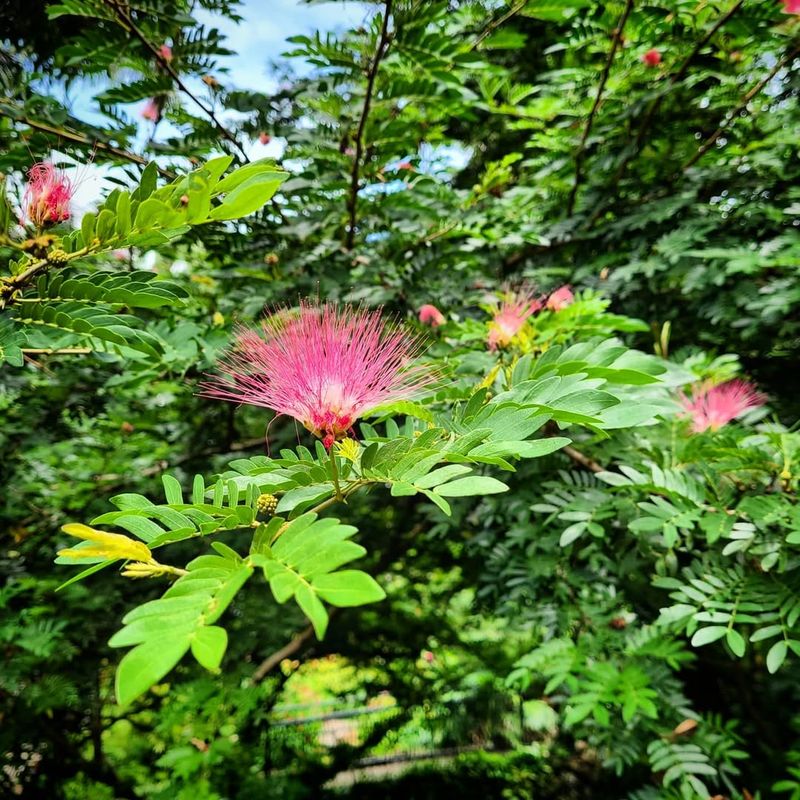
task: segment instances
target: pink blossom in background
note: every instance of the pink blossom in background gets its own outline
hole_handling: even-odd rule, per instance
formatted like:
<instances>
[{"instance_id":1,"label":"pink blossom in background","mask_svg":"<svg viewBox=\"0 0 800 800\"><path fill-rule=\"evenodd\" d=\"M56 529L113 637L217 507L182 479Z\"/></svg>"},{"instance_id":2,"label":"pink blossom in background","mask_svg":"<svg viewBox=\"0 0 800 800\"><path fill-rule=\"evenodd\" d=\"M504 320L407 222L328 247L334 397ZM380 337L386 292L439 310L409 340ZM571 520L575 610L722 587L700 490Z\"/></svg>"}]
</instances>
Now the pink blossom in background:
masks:
<instances>
[{"instance_id":1,"label":"pink blossom in background","mask_svg":"<svg viewBox=\"0 0 800 800\"><path fill-rule=\"evenodd\" d=\"M396 169L401 171L406 170L413 170L413 167L410 161L403 161L397 164Z\"/></svg>"},{"instance_id":2,"label":"pink blossom in background","mask_svg":"<svg viewBox=\"0 0 800 800\"><path fill-rule=\"evenodd\" d=\"M429 325L432 327L437 327L445 323L446 319L436 306L429 304L424 304L419 309L418 315L419 321L423 324Z\"/></svg>"},{"instance_id":3,"label":"pink blossom in background","mask_svg":"<svg viewBox=\"0 0 800 800\"><path fill-rule=\"evenodd\" d=\"M569 286L565 285L551 293L546 302L546 306L549 310L558 311L570 305L574 300L574 296Z\"/></svg>"},{"instance_id":4,"label":"pink blossom in background","mask_svg":"<svg viewBox=\"0 0 800 800\"><path fill-rule=\"evenodd\" d=\"M528 318L542 308L542 301L534 295L533 291L530 287L524 286L515 291L507 290L503 301L496 312L490 325L488 344L491 351L508 345L513 338L521 329Z\"/></svg>"},{"instance_id":5,"label":"pink blossom in background","mask_svg":"<svg viewBox=\"0 0 800 800\"><path fill-rule=\"evenodd\" d=\"M422 651L422 655L425 661L430 664L434 662L435 656L433 652L429 650Z\"/></svg>"},{"instance_id":6,"label":"pink blossom in background","mask_svg":"<svg viewBox=\"0 0 800 800\"><path fill-rule=\"evenodd\" d=\"M742 380L736 379L712 387L700 386L693 389L691 399L683 394L680 399L687 416L691 418L693 432L718 429L747 411L764 405L767 399L765 395L756 391L752 385Z\"/></svg>"},{"instance_id":7,"label":"pink blossom in background","mask_svg":"<svg viewBox=\"0 0 800 800\"><path fill-rule=\"evenodd\" d=\"M263 145L267 145L271 140L271 136L265 132L261 131L258 137L259 142Z\"/></svg>"},{"instance_id":8,"label":"pink blossom in background","mask_svg":"<svg viewBox=\"0 0 800 800\"><path fill-rule=\"evenodd\" d=\"M159 48L159 53L163 60L167 62L171 62L173 55L171 46L167 44L162 44Z\"/></svg>"},{"instance_id":9,"label":"pink blossom in background","mask_svg":"<svg viewBox=\"0 0 800 800\"><path fill-rule=\"evenodd\" d=\"M141 116L143 119L151 121L155 123L159 121L161 117L161 111L155 99L150 99L141 112Z\"/></svg>"},{"instance_id":10,"label":"pink blossom in background","mask_svg":"<svg viewBox=\"0 0 800 800\"><path fill-rule=\"evenodd\" d=\"M783 12L790 14L800 14L800 0L783 0L784 7Z\"/></svg>"},{"instance_id":11,"label":"pink blossom in background","mask_svg":"<svg viewBox=\"0 0 800 800\"><path fill-rule=\"evenodd\" d=\"M642 63L649 67L656 67L661 63L662 57L660 52L656 49L650 49L641 56Z\"/></svg>"},{"instance_id":12,"label":"pink blossom in background","mask_svg":"<svg viewBox=\"0 0 800 800\"><path fill-rule=\"evenodd\" d=\"M49 162L38 162L31 167L28 173L28 180L23 199L23 208L26 219L38 228L68 220L70 216L70 202L76 188L62 170L59 169Z\"/></svg>"},{"instance_id":13,"label":"pink blossom in background","mask_svg":"<svg viewBox=\"0 0 800 800\"><path fill-rule=\"evenodd\" d=\"M409 363L421 351L420 340L383 320L380 311L304 300L296 314L284 309L273 314L262 323L263 337L254 331L241 328L236 334L234 345L219 364L220 376L212 376L199 387L201 396L264 407L297 419L329 448L336 440L344 438L357 419L371 409L381 404L408 398L435 379L435 375L426 367Z\"/></svg>"}]
</instances>

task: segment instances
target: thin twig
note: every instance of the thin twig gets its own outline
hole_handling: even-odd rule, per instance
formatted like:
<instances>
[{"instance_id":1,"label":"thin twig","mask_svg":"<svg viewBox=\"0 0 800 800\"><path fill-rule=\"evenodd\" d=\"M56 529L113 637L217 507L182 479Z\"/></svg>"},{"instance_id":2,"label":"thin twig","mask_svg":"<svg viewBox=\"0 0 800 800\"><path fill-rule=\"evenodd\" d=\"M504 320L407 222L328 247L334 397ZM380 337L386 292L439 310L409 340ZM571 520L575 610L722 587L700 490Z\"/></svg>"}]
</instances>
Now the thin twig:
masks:
<instances>
[{"instance_id":1,"label":"thin twig","mask_svg":"<svg viewBox=\"0 0 800 800\"><path fill-rule=\"evenodd\" d=\"M636 138L632 147L621 161L611 181L611 188L613 200L617 197L619 185L629 164L641 151L648 131L653 120L668 92L663 92L652 101L642 118ZM690 54L683 62L678 70L669 77L668 83L671 88L677 85L686 75L691 64L713 37L734 15L743 6L744 0L738 0L726 13L719 17L715 23L697 43ZM586 223L585 227L590 229L611 203L607 201L598 205Z\"/></svg>"},{"instance_id":2,"label":"thin twig","mask_svg":"<svg viewBox=\"0 0 800 800\"><path fill-rule=\"evenodd\" d=\"M594 473L597 473L605 471L603 467L597 462L568 444L560 450L576 463L588 470Z\"/></svg>"},{"instance_id":3,"label":"thin twig","mask_svg":"<svg viewBox=\"0 0 800 800\"><path fill-rule=\"evenodd\" d=\"M58 127L39 121L32 120L24 116L16 117L4 113L0 106L0 116L6 116L13 122L19 122L33 129L52 134L66 140L92 147L97 150L105 152L125 160L141 165L148 165L148 160L142 156L112 145L107 142L86 135L68 128ZM172 179L176 176L168 170L157 167L159 174L168 179ZM9 102L4 98L0 102Z\"/></svg>"},{"instance_id":4,"label":"thin twig","mask_svg":"<svg viewBox=\"0 0 800 800\"><path fill-rule=\"evenodd\" d=\"M35 278L46 271L51 266L61 267L70 261L83 256L90 252L90 247L85 247L77 251L67 254L62 253L61 258L57 261L51 256L33 261L23 272L8 278L0 278L0 310L13 303L15 294L23 289Z\"/></svg>"},{"instance_id":5,"label":"thin twig","mask_svg":"<svg viewBox=\"0 0 800 800\"><path fill-rule=\"evenodd\" d=\"M714 144L732 122L743 112L747 112L747 105L756 95L760 93L769 82L776 76L778 72L796 57L800 51L800 44L779 61L767 75L747 92L735 109L729 112L725 117L717 130L706 139L696 152L681 168L680 173L684 172L696 163Z\"/></svg>"},{"instance_id":6,"label":"thin twig","mask_svg":"<svg viewBox=\"0 0 800 800\"><path fill-rule=\"evenodd\" d=\"M292 655L302 648L305 644L313 635L314 631L313 626L309 625L293 637L288 643L278 650L274 652L262 661L251 677L252 683L257 684L264 680L267 675L271 671L285 659ZM329 610L329 617L333 615L335 609Z\"/></svg>"},{"instance_id":7,"label":"thin twig","mask_svg":"<svg viewBox=\"0 0 800 800\"><path fill-rule=\"evenodd\" d=\"M158 47L151 43L141 30L135 24L129 14L120 6L116 0L104 0L105 4L113 10L123 28L136 37L151 53L180 90L196 104L209 118L220 134L237 148L244 161L249 162L249 159L245 151L233 134L220 122L213 110L200 100L187 86L171 64L169 60L162 55Z\"/></svg>"},{"instance_id":8,"label":"thin twig","mask_svg":"<svg viewBox=\"0 0 800 800\"><path fill-rule=\"evenodd\" d=\"M589 114L575 157L575 179L567 203L567 216L572 215L582 177L582 167L585 149L597 112L602 101L603 94L616 52L620 45L624 28L634 4L634 0L627 0L626 5L612 35L612 44L608 54L597 90L594 102Z\"/></svg>"},{"instance_id":9,"label":"thin twig","mask_svg":"<svg viewBox=\"0 0 800 800\"><path fill-rule=\"evenodd\" d=\"M476 39L471 46L469 50L474 50L478 48L483 41L492 33L509 19L514 16L526 6L528 0L519 0L507 13L489 24Z\"/></svg>"},{"instance_id":10,"label":"thin twig","mask_svg":"<svg viewBox=\"0 0 800 800\"><path fill-rule=\"evenodd\" d=\"M364 101L355 137L355 150L351 172L350 189L347 201L348 223L345 238L345 249L351 250L354 244L357 219L357 209L360 165L364 147L364 133L370 109L374 87L380 61L384 56L390 40L389 27L389 21L392 9L392 0L385 0L385 8L377 48L368 71L366 88Z\"/></svg>"},{"instance_id":11,"label":"thin twig","mask_svg":"<svg viewBox=\"0 0 800 800\"><path fill-rule=\"evenodd\" d=\"M79 347L77 348L62 348L58 349L38 348L22 348L22 353L26 355L77 355L88 354L94 351L90 348Z\"/></svg>"}]
</instances>

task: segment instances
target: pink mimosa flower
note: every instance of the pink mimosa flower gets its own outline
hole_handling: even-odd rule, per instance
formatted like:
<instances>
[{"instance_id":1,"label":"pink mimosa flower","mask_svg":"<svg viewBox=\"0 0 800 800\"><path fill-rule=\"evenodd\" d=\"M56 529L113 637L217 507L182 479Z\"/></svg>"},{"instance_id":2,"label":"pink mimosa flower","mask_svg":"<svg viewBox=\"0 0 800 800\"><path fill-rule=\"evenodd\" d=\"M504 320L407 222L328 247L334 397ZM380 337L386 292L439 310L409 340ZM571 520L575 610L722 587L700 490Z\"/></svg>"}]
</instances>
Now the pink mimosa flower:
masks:
<instances>
[{"instance_id":1,"label":"pink mimosa flower","mask_svg":"<svg viewBox=\"0 0 800 800\"><path fill-rule=\"evenodd\" d=\"M558 311L570 305L574 300L574 296L569 286L564 285L551 293L546 302L546 306L549 310Z\"/></svg>"},{"instance_id":2,"label":"pink mimosa flower","mask_svg":"<svg viewBox=\"0 0 800 800\"><path fill-rule=\"evenodd\" d=\"M700 386L693 389L691 398L682 394L680 401L686 413L692 420L692 428L694 432L701 432L708 429L715 430L750 410L764 405L767 399L765 395L756 391L754 387L743 380L736 379L712 387Z\"/></svg>"},{"instance_id":3,"label":"pink mimosa flower","mask_svg":"<svg viewBox=\"0 0 800 800\"><path fill-rule=\"evenodd\" d=\"M429 325L432 327L437 327L445 323L446 320L444 316L437 307L431 304L424 304L419 309L418 315L419 321L423 324Z\"/></svg>"},{"instance_id":4,"label":"pink mimosa flower","mask_svg":"<svg viewBox=\"0 0 800 800\"><path fill-rule=\"evenodd\" d=\"M25 217L38 228L68 220L70 216L70 202L76 188L65 174L50 162L38 162L32 166L28 173L29 180L24 193L23 206Z\"/></svg>"},{"instance_id":5,"label":"pink mimosa flower","mask_svg":"<svg viewBox=\"0 0 800 800\"><path fill-rule=\"evenodd\" d=\"M157 123L161 117L161 111L158 104L155 99L151 99L147 103L141 113L141 118Z\"/></svg>"},{"instance_id":6,"label":"pink mimosa flower","mask_svg":"<svg viewBox=\"0 0 800 800\"><path fill-rule=\"evenodd\" d=\"M296 314L283 308L262 322L263 337L251 330L239 329L234 345L218 366L222 376L213 376L199 388L201 396L265 407L297 419L329 448L337 440L344 438L358 418L371 409L384 403L408 398L436 378L426 366L409 364L421 349L419 340L401 329L385 322L380 311L304 300Z\"/></svg>"},{"instance_id":7,"label":"pink mimosa flower","mask_svg":"<svg viewBox=\"0 0 800 800\"><path fill-rule=\"evenodd\" d=\"M171 46L167 44L162 44L159 48L159 53L162 59L167 62L171 62L173 55Z\"/></svg>"},{"instance_id":8,"label":"pink mimosa flower","mask_svg":"<svg viewBox=\"0 0 800 800\"><path fill-rule=\"evenodd\" d=\"M542 308L542 301L534 296L533 290L529 287L524 286L514 291L506 290L504 299L496 312L490 325L488 344L491 351L508 345L521 329L528 318Z\"/></svg>"},{"instance_id":9,"label":"pink mimosa flower","mask_svg":"<svg viewBox=\"0 0 800 800\"><path fill-rule=\"evenodd\" d=\"M783 0L784 7L783 12L789 14L800 14L800 0Z\"/></svg>"},{"instance_id":10,"label":"pink mimosa flower","mask_svg":"<svg viewBox=\"0 0 800 800\"><path fill-rule=\"evenodd\" d=\"M648 67L656 67L661 63L662 57L660 51L654 48L644 53L641 57L641 61Z\"/></svg>"},{"instance_id":11,"label":"pink mimosa flower","mask_svg":"<svg viewBox=\"0 0 800 800\"><path fill-rule=\"evenodd\" d=\"M265 132L260 132L258 138L261 145L267 145L271 140L271 136Z\"/></svg>"}]
</instances>

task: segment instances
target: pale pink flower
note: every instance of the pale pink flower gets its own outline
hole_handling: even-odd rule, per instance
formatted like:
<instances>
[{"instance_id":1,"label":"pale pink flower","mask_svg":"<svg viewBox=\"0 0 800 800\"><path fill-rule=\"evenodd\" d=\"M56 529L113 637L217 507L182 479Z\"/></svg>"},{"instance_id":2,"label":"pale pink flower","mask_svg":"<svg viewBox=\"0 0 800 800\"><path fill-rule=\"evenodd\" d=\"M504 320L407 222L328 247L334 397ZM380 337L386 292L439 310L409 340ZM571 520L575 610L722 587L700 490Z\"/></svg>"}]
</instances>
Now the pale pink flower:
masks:
<instances>
[{"instance_id":1,"label":"pale pink flower","mask_svg":"<svg viewBox=\"0 0 800 800\"><path fill-rule=\"evenodd\" d=\"M261 145L267 145L271 141L271 137L267 132L260 132L258 138Z\"/></svg>"},{"instance_id":2,"label":"pale pink flower","mask_svg":"<svg viewBox=\"0 0 800 800\"><path fill-rule=\"evenodd\" d=\"M435 306L431 304L424 304L419 308L418 315L419 321L423 324L429 325L432 327L437 327L445 323L446 319L439 309Z\"/></svg>"},{"instance_id":3,"label":"pale pink flower","mask_svg":"<svg viewBox=\"0 0 800 800\"><path fill-rule=\"evenodd\" d=\"M514 291L507 289L503 300L496 312L491 323L488 338L488 345L491 350L507 346L522 328L528 318L542 308L542 301L534 296L533 290L529 287L523 286Z\"/></svg>"},{"instance_id":4,"label":"pale pink flower","mask_svg":"<svg viewBox=\"0 0 800 800\"><path fill-rule=\"evenodd\" d=\"M644 53L641 57L641 61L648 67L656 67L661 63L662 57L660 51L654 48Z\"/></svg>"},{"instance_id":5,"label":"pale pink flower","mask_svg":"<svg viewBox=\"0 0 800 800\"><path fill-rule=\"evenodd\" d=\"M736 379L711 387L701 385L693 388L691 398L681 394L680 401L686 413L692 419L692 428L694 432L701 432L708 429L715 430L750 410L764 405L767 399L765 395L756 391L754 387L745 381Z\"/></svg>"},{"instance_id":6,"label":"pale pink flower","mask_svg":"<svg viewBox=\"0 0 800 800\"><path fill-rule=\"evenodd\" d=\"M63 171L59 169L49 162L38 162L31 167L28 173L29 180L23 198L23 207L25 218L38 228L68 220L70 216L70 202L76 188Z\"/></svg>"},{"instance_id":7,"label":"pale pink flower","mask_svg":"<svg viewBox=\"0 0 800 800\"><path fill-rule=\"evenodd\" d=\"M800 0L783 0L784 7L783 12L789 14L800 14Z\"/></svg>"},{"instance_id":8,"label":"pale pink flower","mask_svg":"<svg viewBox=\"0 0 800 800\"><path fill-rule=\"evenodd\" d=\"M165 43L159 47L159 53L162 59L167 62L171 62L173 55L171 46Z\"/></svg>"},{"instance_id":9,"label":"pale pink flower","mask_svg":"<svg viewBox=\"0 0 800 800\"><path fill-rule=\"evenodd\" d=\"M558 311L570 305L574 300L574 296L569 286L565 285L557 289L551 293L546 302L546 306L549 310Z\"/></svg>"},{"instance_id":10,"label":"pale pink flower","mask_svg":"<svg viewBox=\"0 0 800 800\"><path fill-rule=\"evenodd\" d=\"M297 419L329 448L337 440L345 437L358 418L371 409L384 403L408 398L434 380L434 374L424 366L409 364L421 349L419 340L383 319L380 311L304 300L297 314L283 308L262 322L263 337L251 330L241 329L237 332L234 345L218 366L222 376L213 376L199 388L202 396L265 407Z\"/></svg>"},{"instance_id":11,"label":"pale pink flower","mask_svg":"<svg viewBox=\"0 0 800 800\"><path fill-rule=\"evenodd\" d=\"M161 119L161 110L155 99L150 99L141 112L141 117L146 120L156 123Z\"/></svg>"}]
</instances>

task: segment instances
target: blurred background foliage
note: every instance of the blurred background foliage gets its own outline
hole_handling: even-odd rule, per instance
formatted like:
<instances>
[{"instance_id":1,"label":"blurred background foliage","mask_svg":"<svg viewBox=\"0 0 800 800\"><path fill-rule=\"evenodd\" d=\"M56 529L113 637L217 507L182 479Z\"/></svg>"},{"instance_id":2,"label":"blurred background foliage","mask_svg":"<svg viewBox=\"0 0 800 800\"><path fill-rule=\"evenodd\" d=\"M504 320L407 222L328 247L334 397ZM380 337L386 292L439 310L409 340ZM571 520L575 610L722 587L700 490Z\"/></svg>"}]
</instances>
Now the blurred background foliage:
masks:
<instances>
[{"instance_id":1,"label":"blurred background foliage","mask_svg":"<svg viewBox=\"0 0 800 800\"><path fill-rule=\"evenodd\" d=\"M104 174L107 186L135 186L152 158L166 180L221 152L246 163L258 139L275 143L278 163L291 173L272 203L243 221L193 228L174 243L108 254L90 268L111 271L149 269L186 290L187 302L138 312L144 328L163 344L159 353L78 351L72 334L42 331L0 346L22 348L22 365L2 365L0 392L3 493L0 610L0 794L26 798L185 798L438 797L448 790L481 797L589 798L800 797L798 575L800 520L797 504L800 324L799 16L778 0L539 0L363 3L363 22L353 29L293 36L277 66L275 92L241 89L225 74L226 43L209 19L236 22L241 9L230 0L67 0L4 6L0 74L0 165L13 206L31 163L51 156ZM351 502L387 601L334 615L325 642L315 642L300 611L278 607L246 588L227 617L232 643L220 676L186 664L129 709L113 703L113 671L118 655L106 645L127 607L158 595L159 587L104 572L55 592L71 571L52 564L62 524L100 514L116 492L153 492L166 468L189 483L194 472L212 473L236 454L265 452L265 413L198 399L193 390L239 322L250 324L271 307L308 295L379 306L412 323L421 304L434 302L449 321L428 335L431 353L476 385L492 365L484 346L487 293L524 278L544 293L568 282L583 299L526 345L533 354L619 332L627 344L670 360L669 387L748 374L769 396L768 411L698 436L674 412L655 425L582 435L574 449L527 462L511 478L512 493L457 505L450 520L412 498ZM297 441L292 425L274 425L268 439L275 450ZM14 254L0 242L3 264Z\"/></svg>"}]
</instances>

